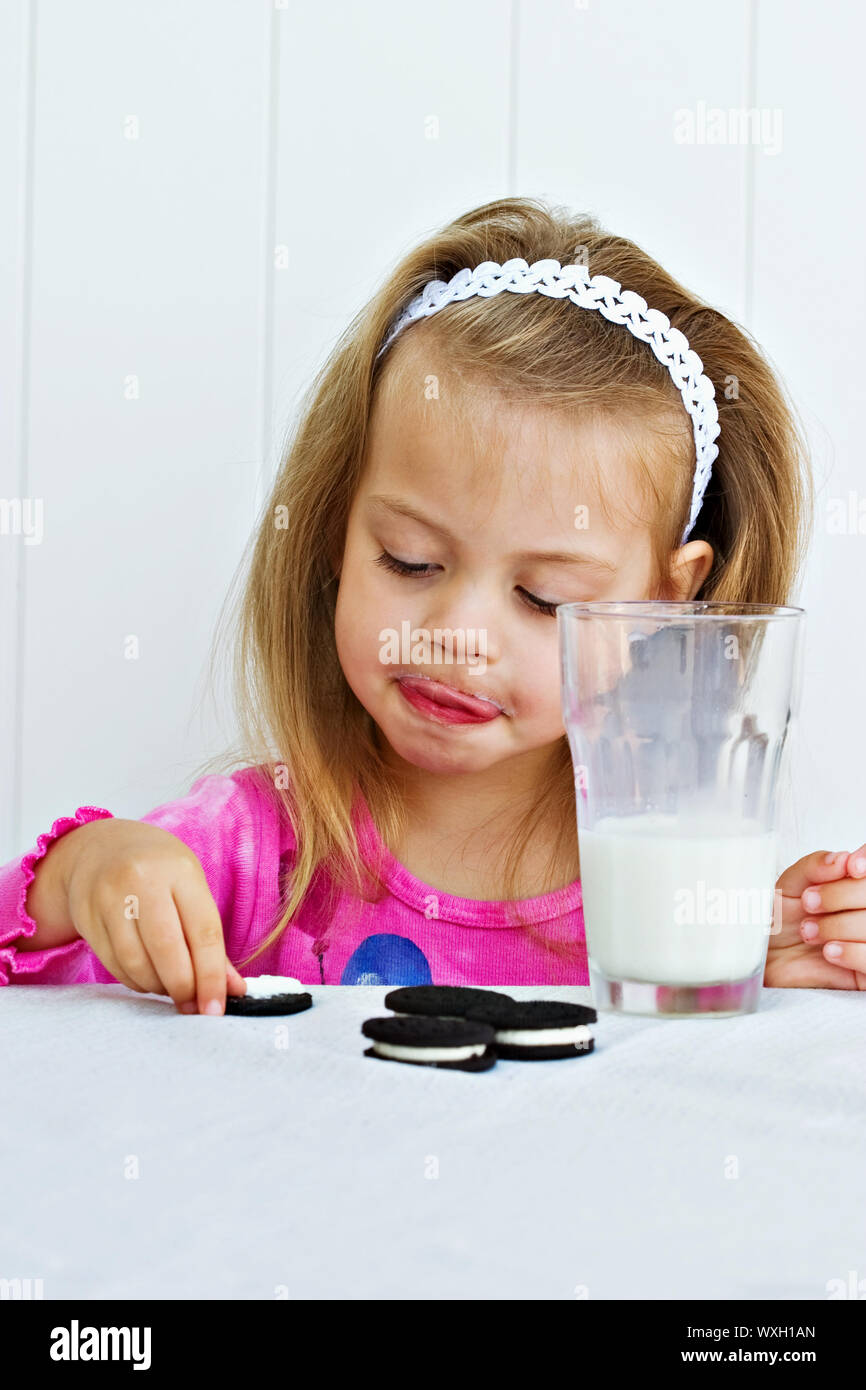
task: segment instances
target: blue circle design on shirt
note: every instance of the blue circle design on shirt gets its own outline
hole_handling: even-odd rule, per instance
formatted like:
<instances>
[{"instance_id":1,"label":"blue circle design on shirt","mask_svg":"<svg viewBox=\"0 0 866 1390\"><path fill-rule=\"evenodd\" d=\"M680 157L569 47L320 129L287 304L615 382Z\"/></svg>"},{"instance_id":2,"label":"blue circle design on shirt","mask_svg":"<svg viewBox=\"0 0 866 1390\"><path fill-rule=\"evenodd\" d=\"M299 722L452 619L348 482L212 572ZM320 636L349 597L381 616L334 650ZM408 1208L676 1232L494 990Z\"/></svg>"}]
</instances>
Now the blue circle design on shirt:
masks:
<instances>
[{"instance_id":1,"label":"blue circle design on shirt","mask_svg":"<svg viewBox=\"0 0 866 1390\"><path fill-rule=\"evenodd\" d=\"M399 935L388 933L378 933L367 937L359 944L345 965L339 982L344 985L411 985L432 983L432 975L426 956L413 941Z\"/></svg>"}]
</instances>

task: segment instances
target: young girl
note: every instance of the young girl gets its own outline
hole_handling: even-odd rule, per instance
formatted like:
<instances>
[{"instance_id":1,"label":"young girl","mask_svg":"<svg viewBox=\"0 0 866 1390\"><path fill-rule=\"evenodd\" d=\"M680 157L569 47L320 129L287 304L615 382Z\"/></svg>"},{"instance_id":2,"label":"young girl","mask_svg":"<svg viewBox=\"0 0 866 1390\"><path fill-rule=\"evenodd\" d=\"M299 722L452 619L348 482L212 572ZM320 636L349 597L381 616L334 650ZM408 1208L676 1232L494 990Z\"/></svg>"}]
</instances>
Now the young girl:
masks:
<instances>
[{"instance_id":1,"label":"young girl","mask_svg":"<svg viewBox=\"0 0 866 1390\"><path fill-rule=\"evenodd\" d=\"M561 718L556 604L651 597L787 604L806 549L812 500L801 441L778 381L745 331L688 292L635 244L537 200L508 198L470 210L409 254L344 335L308 396L256 537L241 613L235 663L243 753L198 778L187 795L135 821L89 805L59 819L29 852L0 869L0 978L5 983L121 982L133 989L168 994L183 1012L222 1013L227 993L244 993L239 971L293 975L305 983L588 984L571 761ZM765 984L866 988L862 909L866 909L866 846L861 853L809 854L782 874L783 929L770 939ZM552 289L551 271L576 264L629 306L633 325ZM702 406L648 341L643 317L705 373ZM494 293L500 265L514 291ZM491 261L494 279L471 274Z\"/></svg>"}]
</instances>

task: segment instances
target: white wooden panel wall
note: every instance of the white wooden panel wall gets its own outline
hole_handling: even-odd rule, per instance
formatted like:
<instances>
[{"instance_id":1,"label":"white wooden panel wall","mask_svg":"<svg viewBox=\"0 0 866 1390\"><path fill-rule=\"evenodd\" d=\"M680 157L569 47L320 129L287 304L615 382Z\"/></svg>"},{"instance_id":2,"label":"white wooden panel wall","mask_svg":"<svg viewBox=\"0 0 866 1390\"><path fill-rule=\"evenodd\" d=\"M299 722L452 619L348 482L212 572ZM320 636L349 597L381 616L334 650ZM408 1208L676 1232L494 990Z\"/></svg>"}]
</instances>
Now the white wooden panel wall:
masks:
<instances>
[{"instance_id":1,"label":"white wooden panel wall","mask_svg":"<svg viewBox=\"0 0 866 1390\"><path fill-rule=\"evenodd\" d=\"M862 55L866 44L866 11L835 0L818 7L781 0L761 0L756 28L756 81L759 103L784 111L784 142L779 156L756 159L751 327L787 381L811 441L816 488L816 526L801 601L808 613L808 655L798 749L800 773L796 799L799 839L807 848L854 849L866 840L866 624L866 455L863 432L863 325L866 320L866 252L863 231L866 197ZM850 493L862 515L862 530L832 531L834 500L848 504Z\"/></svg>"},{"instance_id":2,"label":"white wooden panel wall","mask_svg":"<svg viewBox=\"0 0 866 1390\"><path fill-rule=\"evenodd\" d=\"M826 495L862 487L855 432L864 276L858 229L864 212L858 60L866 33L859 11L835 0L816 10L803 0L733 0L721 7L684 0L438 0L434 7L340 0L318 7L287 0L7 0L0 13L0 177L13 220L0 270L1 496L44 498L44 540L38 546L0 535L1 863L55 818L90 800L132 817L189 786L189 770L227 737L228 725L200 703L202 671L216 617L257 513L296 401L339 333L403 251L446 218L504 193L534 193L588 212L644 246L685 283L753 330L787 380L808 422ZM864 537L827 535L820 506L814 558L802 599L811 614L802 735L795 745L795 850L853 847L866 838L860 805L863 650L857 613L866 570ZM748 144L679 143L674 134L677 110L781 107L784 141L776 154ZM140 640L138 659L124 657L126 638Z\"/></svg>"},{"instance_id":3,"label":"white wooden panel wall","mask_svg":"<svg viewBox=\"0 0 866 1390\"><path fill-rule=\"evenodd\" d=\"M30 152L34 212L29 247L29 397L25 419L27 492L44 500L44 542L22 549L24 633L17 655L21 677L20 731L22 777L8 833L25 845L57 815L89 801L135 816L186 786L188 770L204 753L208 734L196 722L197 683L214 620L251 522L259 440L258 400L263 316L261 294L269 8L236 0L185 0L180 4L89 0L81 5L39 0L30 78L35 84L35 121Z\"/></svg>"},{"instance_id":4,"label":"white wooden panel wall","mask_svg":"<svg viewBox=\"0 0 866 1390\"><path fill-rule=\"evenodd\" d=\"M406 250L448 218L503 194L508 183L511 38L508 4L498 0L437 0L433 7L378 0L363 5L337 0L325 15L311 6L297 4L281 14L279 132L276 210L277 245L288 246L289 269L275 273L276 339L276 421L285 421L296 398L348 322Z\"/></svg>"},{"instance_id":5,"label":"white wooden panel wall","mask_svg":"<svg viewBox=\"0 0 866 1390\"><path fill-rule=\"evenodd\" d=\"M586 8L559 0L540 0L521 7L517 183L598 216L608 228L642 245L687 286L739 320L743 315L747 152L742 146L690 144L675 140L678 110L697 111L700 102L727 107L743 105L748 72L748 0L726 0L725 5L696 5L693 0L671 0L648 4L630 0L589 0Z\"/></svg>"}]
</instances>

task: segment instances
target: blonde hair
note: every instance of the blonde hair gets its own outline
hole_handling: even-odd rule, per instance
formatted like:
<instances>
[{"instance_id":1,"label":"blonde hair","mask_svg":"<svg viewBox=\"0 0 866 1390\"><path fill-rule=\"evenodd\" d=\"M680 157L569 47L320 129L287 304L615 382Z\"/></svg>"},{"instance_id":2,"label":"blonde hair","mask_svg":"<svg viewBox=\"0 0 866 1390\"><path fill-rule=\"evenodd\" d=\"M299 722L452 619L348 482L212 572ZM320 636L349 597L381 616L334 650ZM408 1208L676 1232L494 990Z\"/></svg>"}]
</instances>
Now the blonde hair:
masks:
<instances>
[{"instance_id":1,"label":"blonde hair","mask_svg":"<svg viewBox=\"0 0 866 1390\"><path fill-rule=\"evenodd\" d=\"M446 281L459 270L487 260L583 260L591 273L609 276L640 295L684 333L715 387L720 423L719 452L691 540L703 538L713 547L713 564L695 598L787 604L805 555L814 503L802 434L779 380L747 331L688 291L635 243L605 231L596 220L531 198L503 198L460 215L407 255L348 326L306 394L243 568L248 571L237 615L233 686L242 738L231 752L201 765L206 770L250 764L293 827L298 851L278 922L242 965L261 953L289 926L321 869L330 881L333 905L341 888L367 898L384 892L380 865L365 864L356 840L351 811L360 792L385 845L399 843L406 821L399 780L379 757L373 721L344 678L333 637L336 590L349 513L364 467L373 398L402 339L422 332L447 350L448 369L513 401L621 426L639 470L641 502L650 504L656 597L665 597L665 577L688 520L694 465L694 436L677 387L649 347L601 315L537 294L503 294L451 304L401 336L378 363L375 357L396 314L434 277ZM550 749L549 772L503 857L504 898L512 899L526 846L541 826L559 825L548 863L578 862L572 766L564 735ZM547 943L558 955L572 948Z\"/></svg>"}]
</instances>

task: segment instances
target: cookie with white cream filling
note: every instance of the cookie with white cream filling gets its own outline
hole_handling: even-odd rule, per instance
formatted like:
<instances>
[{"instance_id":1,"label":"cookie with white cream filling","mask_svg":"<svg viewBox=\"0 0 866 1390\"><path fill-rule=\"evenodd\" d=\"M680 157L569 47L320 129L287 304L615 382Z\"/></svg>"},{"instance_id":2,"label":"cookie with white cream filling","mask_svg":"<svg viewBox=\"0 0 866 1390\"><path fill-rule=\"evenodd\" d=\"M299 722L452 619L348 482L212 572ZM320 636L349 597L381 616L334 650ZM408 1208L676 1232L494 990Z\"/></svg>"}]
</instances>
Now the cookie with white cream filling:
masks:
<instances>
[{"instance_id":1,"label":"cookie with white cream filling","mask_svg":"<svg viewBox=\"0 0 866 1390\"><path fill-rule=\"evenodd\" d=\"M585 1055L594 1050L594 1037L590 1024L597 1021L597 1011L589 1006L553 1000L511 1001L507 1004L496 999L475 1006L467 1015L467 1021L485 1022L494 1028L494 1047L499 1058L514 1060L552 1060Z\"/></svg>"},{"instance_id":2,"label":"cookie with white cream filling","mask_svg":"<svg viewBox=\"0 0 866 1390\"><path fill-rule=\"evenodd\" d=\"M441 1068L474 1071L487 1070L495 1064L496 1054L492 1046L494 1031L490 1025L440 1017L396 1016L367 1019L362 1026L362 1034L371 1040L372 1046L366 1049L363 1055L380 1059Z\"/></svg>"},{"instance_id":3,"label":"cookie with white cream filling","mask_svg":"<svg viewBox=\"0 0 866 1390\"><path fill-rule=\"evenodd\" d=\"M243 996L227 995L225 1013L233 1015L260 1016L293 1014L309 1009L312 1005L312 996L296 978L271 975L263 975L255 977L245 977L247 989Z\"/></svg>"}]
</instances>

